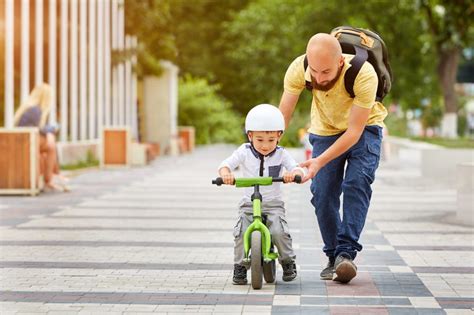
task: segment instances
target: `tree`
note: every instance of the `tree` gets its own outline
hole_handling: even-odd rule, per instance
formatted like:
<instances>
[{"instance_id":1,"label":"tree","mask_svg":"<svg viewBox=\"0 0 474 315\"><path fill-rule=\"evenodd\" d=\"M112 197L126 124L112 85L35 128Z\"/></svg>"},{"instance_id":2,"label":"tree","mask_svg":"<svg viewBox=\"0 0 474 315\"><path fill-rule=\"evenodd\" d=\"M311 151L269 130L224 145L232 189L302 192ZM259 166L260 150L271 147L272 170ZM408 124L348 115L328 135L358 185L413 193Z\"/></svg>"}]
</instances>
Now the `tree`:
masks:
<instances>
[{"instance_id":1,"label":"tree","mask_svg":"<svg viewBox=\"0 0 474 315\"><path fill-rule=\"evenodd\" d=\"M176 58L176 46L174 36L170 28L173 23L172 17L170 13L170 4L168 1L154 0L148 0L144 1L125 1L125 29L127 34L134 34L138 36L139 45L137 53L138 57L138 62L136 70L139 76L148 75L160 75L162 70L159 60L167 60L174 61ZM118 63L130 57L130 52L121 52L115 51L112 58L114 63Z\"/></svg>"},{"instance_id":2,"label":"tree","mask_svg":"<svg viewBox=\"0 0 474 315\"><path fill-rule=\"evenodd\" d=\"M194 78L188 75L180 79L180 84L178 102L179 102L178 121L180 125L193 125L196 129L196 143L200 144L217 143L221 142L234 143L242 142L243 129L242 118L237 112L233 111L230 103L218 95L219 86L208 84L207 80L200 78Z\"/></svg>"},{"instance_id":3,"label":"tree","mask_svg":"<svg viewBox=\"0 0 474 315\"><path fill-rule=\"evenodd\" d=\"M171 2L170 11L172 22L170 28L174 37L178 53L176 61L181 70L181 75L184 76L188 73L194 76L205 78L214 83L218 82L215 73L219 71L219 68L226 66L226 62L225 55L222 48L221 41L223 30L223 24L228 21L232 20L234 14L246 6L248 0L235 0L219 1L213 0L185 1L167 0Z\"/></svg>"},{"instance_id":4,"label":"tree","mask_svg":"<svg viewBox=\"0 0 474 315\"><path fill-rule=\"evenodd\" d=\"M457 112L458 108L456 92L454 88L461 52L464 47L469 47L473 42L473 30L471 21L474 19L474 6L471 0L458 0L454 1L446 0L420 0L418 3L420 10L426 15L426 23L425 28L430 33L432 42L437 56L437 71L444 99L445 107L445 114L442 125L442 135L451 138L457 137Z\"/></svg>"},{"instance_id":5,"label":"tree","mask_svg":"<svg viewBox=\"0 0 474 315\"><path fill-rule=\"evenodd\" d=\"M317 32L329 32L338 25L350 25L370 29L380 34L387 45L395 80L391 92L385 101L386 105L392 102L401 103L404 108L420 108L421 99L429 97L437 100L439 93L437 86L436 73L431 66L434 62L434 52L425 48L424 38L419 35L422 21L420 15L410 1L369 1L359 2L343 1L311 2L300 0L261 0L250 4L236 15L233 21L225 25L225 41L232 44L224 52L227 56L226 72L218 75L219 81L222 85L222 93L230 100L236 104L236 108L243 113L254 104L264 102L278 103L282 90L282 83L285 72L290 62L296 57L304 53L308 39ZM308 109L309 99L304 92L302 101Z\"/></svg>"}]
</instances>

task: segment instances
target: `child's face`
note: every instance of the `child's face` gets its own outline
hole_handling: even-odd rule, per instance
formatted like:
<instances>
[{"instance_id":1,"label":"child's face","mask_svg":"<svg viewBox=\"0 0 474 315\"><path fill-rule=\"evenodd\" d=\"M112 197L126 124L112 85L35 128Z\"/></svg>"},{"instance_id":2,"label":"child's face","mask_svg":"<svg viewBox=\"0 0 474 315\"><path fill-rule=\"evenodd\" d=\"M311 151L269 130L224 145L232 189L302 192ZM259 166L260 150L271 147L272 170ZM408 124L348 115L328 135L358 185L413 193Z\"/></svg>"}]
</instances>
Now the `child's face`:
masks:
<instances>
[{"instance_id":1,"label":"child's face","mask_svg":"<svg viewBox=\"0 0 474 315\"><path fill-rule=\"evenodd\" d=\"M281 132L277 131L251 131L247 134L249 139L253 144L253 145L258 152L263 155L266 155L272 152L276 147L281 137Z\"/></svg>"}]
</instances>

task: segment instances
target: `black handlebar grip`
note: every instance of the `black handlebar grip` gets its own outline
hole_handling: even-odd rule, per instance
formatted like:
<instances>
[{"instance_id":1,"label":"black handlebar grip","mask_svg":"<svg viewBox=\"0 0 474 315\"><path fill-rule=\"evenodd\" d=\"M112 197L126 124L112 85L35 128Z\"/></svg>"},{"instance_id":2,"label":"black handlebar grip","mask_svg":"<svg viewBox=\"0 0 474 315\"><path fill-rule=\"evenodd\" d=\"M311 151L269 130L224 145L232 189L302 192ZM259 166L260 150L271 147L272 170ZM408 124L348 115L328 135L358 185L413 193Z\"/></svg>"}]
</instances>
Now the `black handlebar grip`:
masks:
<instances>
[{"instance_id":1,"label":"black handlebar grip","mask_svg":"<svg viewBox=\"0 0 474 315\"><path fill-rule=\"evenodd\" d=\"M222 178L220 177L219 177L214 180L212 180L212 184L214 184L218 186L220 186L224 184L224 182Z\"/></svg>"},{"instance_id":2,"label":"black handlebar grip","mask_svg":"<svg viewBox=\"0 0 474 315\"><path fill-rule=\"evenodd\" d=\"M300 175L295 175L294 180L294 182L300 184L302 181L302 179Z\"/></svg>"}]
</instances>

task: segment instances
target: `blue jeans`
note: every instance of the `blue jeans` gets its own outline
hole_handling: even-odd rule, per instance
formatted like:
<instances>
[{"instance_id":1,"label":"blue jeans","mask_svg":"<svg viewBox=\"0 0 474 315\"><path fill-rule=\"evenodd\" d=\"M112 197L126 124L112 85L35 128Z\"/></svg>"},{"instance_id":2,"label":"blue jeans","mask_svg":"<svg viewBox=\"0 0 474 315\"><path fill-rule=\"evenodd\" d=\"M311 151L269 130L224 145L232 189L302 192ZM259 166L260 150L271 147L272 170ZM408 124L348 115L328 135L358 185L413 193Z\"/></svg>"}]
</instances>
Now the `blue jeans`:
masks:
<instances>
[{"instance_id":1,"label":"blue jeans","mask_svg":"<svg viewBox=\"0 0 474 315\"><path fill-rule=\"evenodd\" d=\"M311 200L314 207L324 244L323 252L330 258L336 257L343 252L354 260L358 251L362 251L362 246L358 241L365 223L372 193L371 186L375 178L375 172L379 164L382 135L382 128L377 126L366 126L358 142L346 152L323 167L312 180L311 189L313 196ZM316 158L332 145L342 134L331 136L321 136L310 134L310 141L313 146L312 156ZM339 213L341 192L343 195L343 215L342 220Z\"/></svg>"}]
</instances>

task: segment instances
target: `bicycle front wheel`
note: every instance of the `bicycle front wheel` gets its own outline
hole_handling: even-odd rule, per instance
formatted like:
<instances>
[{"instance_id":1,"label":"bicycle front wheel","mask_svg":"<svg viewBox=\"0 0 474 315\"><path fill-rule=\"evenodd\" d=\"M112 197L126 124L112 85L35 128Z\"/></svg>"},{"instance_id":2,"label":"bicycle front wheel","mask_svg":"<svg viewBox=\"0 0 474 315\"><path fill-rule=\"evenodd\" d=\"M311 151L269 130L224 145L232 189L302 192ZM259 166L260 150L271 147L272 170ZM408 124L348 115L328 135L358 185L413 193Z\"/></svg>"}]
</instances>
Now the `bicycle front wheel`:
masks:
<instances>
[{"instance_id":1,"label":"bicycle front wheel","mask_svg":"<svg viewBox=\"0 0 474 315\"><path fill-rule=\"evenodd\" d=\"M251 282L253 289L261 289L263 280L262 263L262 237L260 231L254 231L251 235Z\"/></svg>"}]
</instances>

